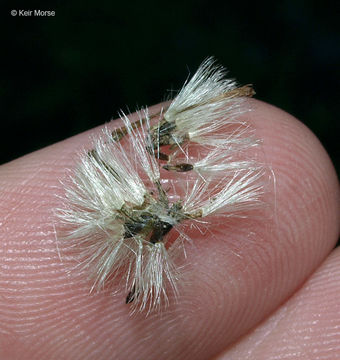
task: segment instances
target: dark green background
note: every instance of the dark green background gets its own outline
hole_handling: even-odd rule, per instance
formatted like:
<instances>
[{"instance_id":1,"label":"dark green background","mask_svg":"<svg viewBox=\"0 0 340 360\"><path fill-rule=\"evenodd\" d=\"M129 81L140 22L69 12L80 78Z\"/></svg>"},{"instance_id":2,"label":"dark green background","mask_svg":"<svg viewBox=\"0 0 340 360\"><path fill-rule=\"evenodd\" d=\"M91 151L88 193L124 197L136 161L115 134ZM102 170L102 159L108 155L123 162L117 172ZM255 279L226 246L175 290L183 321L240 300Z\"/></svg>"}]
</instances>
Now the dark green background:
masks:
<instances>
[{"instance_id":1,"label":"dark green background","mask_svg":"<svg viewBox=\"0 0 340 360\"><path fill-rule=\"evenodd\" d=\"M63 3L45 1L38 4L26 0L24 5L8 1L2 14L2 71L0 88L2 141L0 154L2 163L115 118L119 109L134 111L136 107L161 101L173 90L179 89L189 72L193 73L204 58L213 54L241 84L254 83L258 99L269 102L287 111L300 119L317 134L339 169L338 137L340 40L339 33L339 15L334 2L292 1L253 2L239 1L196 1L170 2L148 1L135 3L128 1L118 3L111 1L85 3L71 0ZM20 17L10 15L10 9L53 10L57 13L54 18Z\"/></svg>"}]
</instances>

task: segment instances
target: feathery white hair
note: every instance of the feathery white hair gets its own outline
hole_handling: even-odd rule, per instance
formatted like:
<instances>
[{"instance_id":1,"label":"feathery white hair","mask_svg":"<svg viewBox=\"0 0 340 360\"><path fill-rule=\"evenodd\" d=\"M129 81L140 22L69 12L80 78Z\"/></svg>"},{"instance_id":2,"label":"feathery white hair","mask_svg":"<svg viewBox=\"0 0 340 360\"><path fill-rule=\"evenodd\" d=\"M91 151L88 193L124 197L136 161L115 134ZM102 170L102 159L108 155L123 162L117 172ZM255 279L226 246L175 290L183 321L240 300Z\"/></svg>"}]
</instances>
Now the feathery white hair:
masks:
<instances>
[{"instance_id":1,"label":"feathery white hair","mask_svg":"<svg viewBox=\"0 0 340 360\"><path fill-rule=\"evenodd\" d=\"M92 149L83 153L73 174L65 183L65 202L56 212L59 222L65 226L64 240L74 242L80 257L80 265L89 271L93 280L93 289L100 289L118 277L124 279L128 294L126 300L134 309L152 311L160 308L162 303L168 303L169 289L177 297L180 274L174 249L181 246L181 241L187 237L178 226L184 222L194 222L217 214L229 217L257 208L262 205L264 169L246 153L249 149L259 144L253 130L245 120L240 120L239 116L249 110L245 104L244 95L233 80L225 79L225 70L209 57L200 67L197 72L174 99L159 121L151 125L147 108L139 112L139 121L133 124L125 114L120 115L125 126L112 133L106 128L101 136L94 141ZM175 181L168 181L166 170L174 171ZM169 233L177 230L177 239L169 241ZM185 191L177 192L176 187L179 183ZM189 151L192 144L199 148L193 152Z\"/></svg>"}]
</instances>

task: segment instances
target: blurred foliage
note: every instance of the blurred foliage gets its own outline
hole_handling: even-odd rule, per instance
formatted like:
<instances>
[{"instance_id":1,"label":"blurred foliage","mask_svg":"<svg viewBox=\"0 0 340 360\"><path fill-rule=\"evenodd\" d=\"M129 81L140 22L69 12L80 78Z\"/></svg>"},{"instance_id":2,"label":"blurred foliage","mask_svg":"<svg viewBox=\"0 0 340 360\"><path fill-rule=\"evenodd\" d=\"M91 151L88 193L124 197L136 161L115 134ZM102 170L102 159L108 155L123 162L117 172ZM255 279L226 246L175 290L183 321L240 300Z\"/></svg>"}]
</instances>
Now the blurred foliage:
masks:
<instances>
[{"instance_id":1,"label":"blurred foliage","mask_svg":"<svg viewBox=\"0 0 340 360\"><path fill-rule=\"evenodd\" d=\"M181 1L161 2L157 1L133 2L119 2L107 1L86 3L81 1L70 0L66 2L46 1L35 4L16 5L8 1L2 15L2 48L3 72L0 85L2 119L1 123L3 138L0 163L5 162L115 118L119 109L134 111L137 106L150 105L163 100L169 94L168 90L177 90L205 57L214 55L241 84L254 83L258 98L273 104L296 116L315 132L328 151L339 170L338 113L340 43L339 20L334 3L307 1L253 2ZM56 16L47 18L10 16L10 9L28 9L55 10Z\"/></svg>"}]
</instances>

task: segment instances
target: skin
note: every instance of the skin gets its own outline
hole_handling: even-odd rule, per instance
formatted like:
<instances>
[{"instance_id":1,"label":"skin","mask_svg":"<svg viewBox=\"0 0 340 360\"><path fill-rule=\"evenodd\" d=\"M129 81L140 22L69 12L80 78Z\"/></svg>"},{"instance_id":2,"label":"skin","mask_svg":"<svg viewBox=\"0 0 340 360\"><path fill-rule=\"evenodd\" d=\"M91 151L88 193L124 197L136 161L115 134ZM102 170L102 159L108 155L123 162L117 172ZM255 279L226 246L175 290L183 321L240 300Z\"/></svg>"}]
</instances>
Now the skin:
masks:
<instances>
[{"instance_id":1,"label":"skin","mask_svg":"<svg viewBox=\"0 0 340 360\"><path fill-rule=\"evenodd\" d=\"M89 135L100 133L100 129L94 129L23 157L0 167L0 359L84 359L229 359L340 359L340 248L334 249L339 233L339 184L333 167L327 154L318 140L303 124L288 114L272 106L255 100L250 100L253 110L247 117L257 130L257 136L263 139L263 160L272 169L275 179L268 188L268 203L272 205L260 212L256 219L223 221L213 235L196 233L194 244L186 246L187 256L183 279L184 284L177 302L170 297L170 306L161 313L129 315L129 305L125 304L126 290L118 286L97 293L89 294L91 283L84 272L69 269L75 266L72 256L60 259L56 243L63 250L64 244L57 242L53 225L53 210L60 205L60 199L54 195L63 193L59 180L65 176L65 168L74 168L76 151L90 144ZM157 111L158 105L150 110Z\"/></svg>"}]
</instances>

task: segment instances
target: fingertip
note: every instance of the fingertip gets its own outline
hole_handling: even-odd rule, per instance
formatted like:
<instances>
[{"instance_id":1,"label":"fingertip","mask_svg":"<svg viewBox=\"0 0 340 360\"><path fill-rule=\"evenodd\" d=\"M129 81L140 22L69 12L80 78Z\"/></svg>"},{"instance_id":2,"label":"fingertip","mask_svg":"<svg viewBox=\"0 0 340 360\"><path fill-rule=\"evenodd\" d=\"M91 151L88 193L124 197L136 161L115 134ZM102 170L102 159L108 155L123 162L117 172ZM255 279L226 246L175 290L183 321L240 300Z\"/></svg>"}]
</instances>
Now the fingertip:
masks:
<instances>
[{"instance_id":1,"label":"fingertip","mask_svg":"<svg viewBox=\"0 0 340 360\"><path fill-rule=\"evenodd\" d=\"M275 184L272 188L275 199L269 206L271 210L255 220L248 218L232 224L225 220L221 227L222 231L213 238L209 232L197 235L194 246L186 245L188 269L184 274L187 283L176 304L172 304L160 317L156 315L146 319L141 316L127 322L125 316L128 312L123 301L112 310L112 303L99 294L93 298L88 294L87 284L79 282L86 277L66 276L57 256L54 236L47 212L57 205L55 191L61 191L59 181L64 175L67 168L73 168L78 150L91 144L90 136L100 134L101 127L59 143L11 163L1 175L14 219L22 218L10 230L15 233L15 252L33 255L34 259L26 258L22 261L13 255L8 256L12 265L19 261L30 263L27 271L18 271L17 275L33 284L33 292L39 291L38 301L26 302L27 316L21 325L27 327L31 314L38 312L48 320L42 326L48 329L55 329L54 318L50 319L47 313L56 297L50 296L47 303L43 296L50 291L61 292L56 313L65 326L55 330L55 334L62 337L61 331L76 337L78 332L71 327L73 321L91 338L96 340L111 341L110 347L122 345L124 352L134 357L141 353L146 359L145 343L151 348L155 336L163 341L155 351L160 354L173 350L181 358L189 358L193 353L202 358L214 355L260 321L290 295L322 261L334 245L339 230L338 215L338 185L335 173L328 156L315 136L301 123L283 111L262 102L251 100L253 110L248 116L262 142L263 160L275 177ZM118 338L111 329L126 326ZM99 346L91 345L92 350L108 351ZM100 318L94 314L97 308L101 309ZM35 328L41 327L41 321L35 321ZM106 331L99 334L98 326ZM19 301L25 302L25 298L18 296ZM3 208L3 216L9 209ZM163 105L157 105L156 112ZM77 314L81 314L81 319L77 319ZM56 287L51 287L51 280ZM139 339L146 339L143 344Z\"/></svg>"}]
</instances>

